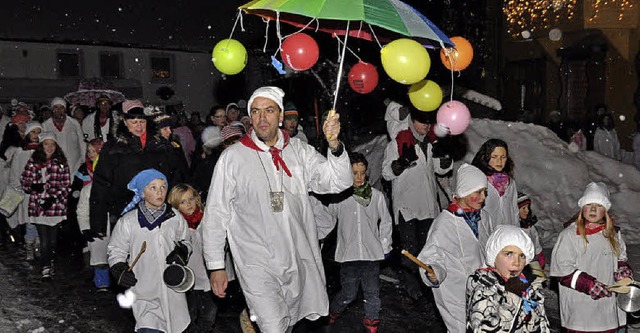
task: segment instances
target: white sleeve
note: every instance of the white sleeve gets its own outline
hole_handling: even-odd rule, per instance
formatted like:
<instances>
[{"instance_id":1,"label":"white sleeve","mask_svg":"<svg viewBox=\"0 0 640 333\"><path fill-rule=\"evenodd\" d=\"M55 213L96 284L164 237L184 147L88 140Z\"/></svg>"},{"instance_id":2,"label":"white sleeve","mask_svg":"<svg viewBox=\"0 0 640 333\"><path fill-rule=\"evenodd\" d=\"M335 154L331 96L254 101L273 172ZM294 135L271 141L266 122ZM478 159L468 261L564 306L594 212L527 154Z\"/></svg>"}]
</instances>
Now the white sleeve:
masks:
<instances>
[{"instance_id":1,"label":"white sleeve","mask_svg":"<svg viewBox=\"0 0 640 333\"><path fill-rule=\"evenodd\" d=\"M220 269L225 268L225 249L227 229L232 217L231 212L232 201L235 195L236 178L233 172L233 168L229 167L229 155L227 150L220 157L215 167L202 221L203 251L207 269Z\"/></svg>"},{"instance_id":2,"label":"white sleeve","mask_svg":"<svg viewBox=\"0 0 640 333\"><path fill-rule=\"evenodd\" d=\"M326 158L316 151L314 147L300 141L299 147L301 152L305 171L305 182L309 191L320 194L339 193L345 190L351 186L353 182L351 167L348 155L345 147L343 145L343 153L339 156L335 156L328 150Z\"/></svg>"},{"instance_id":3,"label":"white sleeve","mask_svg":"<svg viewBox=\"0 0 640 333\"><path fill-rule=\"evenodd\" d=\"M382 169L382 175L385 180L391 181L399 177L395 175L391 167L392 162L399 158L399 153L397 149L397 143L395 138L388 143L386 148L384 154Z\"/></svg>"},{"instance_id":4,"label":"white sleeve","mask_svg":"<svg viewBox=\"0 0 640 333\"><path fill-rule=\"evenodd\" d=\"M91 189L91 184L83 187L80 193L79 199L76 211L78 224L81 231L90 229L90 209L89 200Z\"/></svg>"},{"instance_id":5,"label":"white sleeve","mask_svg":"<svg viewBox=\"0 0 640 333\"><path fill-rule=\"evenodd\" d=\"M386 109L385 115L385 119L389 136L393 141L398 133L409 128L408 116L404 119L399 119L399 109L403 106L397 102L391 101L388 105Z\"/></svg>"},{"instance_id":6,"label":"white sleeve","mask_svg":"<svg viewBox=\"0 0 640 333\"><path fill-rule=\"evenodd\" d=\"M337 220L336 215L332 214L332 210L328 207L324 206L318 199L313 196L310 196L311 205L314 213L318 235L318 239L324 239L335 227Z\"/></svg>"},{"instance_id":7,"label":"white sleeve","mask_svg":"<svg viewBox=\"0 0 640 333\"><path fill-rule=\"evenodd\" d=\"M389 253L392 249L392 219L385 201L383 194L380 191L378 198L377 206L380 216L379 233L380 237L380 241L383 248L385 254Z\"/></svg>"},{"instance_id":8,"label":"white sleeve","mask_svg":"<svg viewBox=\"0 0 640 333\"><path fill-rule=\"evenodd\" d=\"M129 255L131 231L124 218L120 218L117 223L111 235L107 250L109 267L121 262L126 262Z\"/></svg>"}]
</instances>

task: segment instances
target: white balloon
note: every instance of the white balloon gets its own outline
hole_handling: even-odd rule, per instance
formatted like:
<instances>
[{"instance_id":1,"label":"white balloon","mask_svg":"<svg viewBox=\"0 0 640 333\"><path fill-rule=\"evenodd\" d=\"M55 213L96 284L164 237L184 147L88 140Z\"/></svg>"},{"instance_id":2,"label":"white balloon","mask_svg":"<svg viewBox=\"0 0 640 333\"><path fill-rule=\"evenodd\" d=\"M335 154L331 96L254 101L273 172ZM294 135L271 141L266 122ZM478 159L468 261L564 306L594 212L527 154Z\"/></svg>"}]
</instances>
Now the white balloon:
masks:
<instances>
[{"instance_id":1,"label":"white balloon","mask_svg":"<svg viewBox=\"0 0 640 333\"><path fill-rule=\"evenodd\" d=\"M525 39L529 39L531 36L531 35L530 31L526 30L525 30L521 32L522 37Z\"/></svg>"},{"instance_id":2,"label":"white balloon","mask_svg":"<svg viewBox=\"0 0 640 333\"><path fill-rule=\"evenodd\" d=\"M136 295L129 289L128 289L123 293L125 294L119 294L117 295L117 299L118 303L121 308L127 309L131 308L136 299Z\"/></svg>"}]
</instances>

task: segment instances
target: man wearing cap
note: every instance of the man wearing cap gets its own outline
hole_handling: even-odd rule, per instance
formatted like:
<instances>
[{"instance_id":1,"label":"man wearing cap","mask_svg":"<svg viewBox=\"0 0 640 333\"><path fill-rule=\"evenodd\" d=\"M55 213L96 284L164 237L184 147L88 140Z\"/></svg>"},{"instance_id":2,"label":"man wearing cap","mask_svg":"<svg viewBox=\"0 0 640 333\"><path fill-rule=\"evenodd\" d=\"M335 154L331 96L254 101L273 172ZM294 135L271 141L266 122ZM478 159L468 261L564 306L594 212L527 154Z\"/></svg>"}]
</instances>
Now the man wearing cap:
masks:
<instances>
[{"instance_id":1,"label":"man wearing cap","mask_svg":"<svg viewBox=\"0 0 640 333\"><path fill-rule=\"evenodd\" d=\"M452 169L451 159L444 159L434 158L432 152L432 146L427 137L431 127L435 120L435 112L423 112L411 107L408 122L409 128L401 130L387 146L384 156L382 174L385 179L392 182L393 215L399 237L399 242L402 248L413 254L417 253L425 242L432 222L440 210L437 199L436 174L443 175ZM401 276L402 284L409 295L416 299L422 296L419 283L417 266L408 259L403 257L401 261L403 271Z\"/></svg>"},{"instance_id":2,"label":"man wearing cap","mask_svg":"<svg viewBox=\"0 0 640 333\"><path fill-rule=\"evenodd\" d=\"M284 116L283 127L289 134L290 138L297 138L305 142L309 142L305 134L299 130L298 126L299 122L299 115L296 106L292 102L288 102L285 107Z\"/></svg>"},{"instance_id":3,"label":"man wearing cap","mask_svg":"<svg viewBox=\"0 0 640 333\"><path fill-rule=\"evenodd\" d=\"M108 96L102 94L96 101L96 111L86 116L82 123L82 129L87 141L97 138L101 138L105 142L111 139L111 127L113 124L112 113L111 115L112 102Z\"/></svg>"},{"instance_id":4,"label":"man wearing cap","mask_svg":"<svg viewBox=\"0 0 640 333\"><path fill-rule=\"evenodd\" d=\"M225 269L225 244L227 239L250 313L263 333L290 332L295 323L304 318L314 320L328 314L328 299L325 287L325 278L315 221L308 195L309 191L320 193L339 193L352 185L352 178L349 159L338 137L340 129L339 116L331 116L322 126L329 146L326 159L309 145L299 140L290 140L288 133L277 127L283 119L283 91L276 87L263 87L255 91L247 104L254 128L236 144L226 149L221 155L215 168L203 219L203 230L205 262L211 273L212 288L217 296L224 297L227 284Z\"/></svg>"},{"instance_id":5,"label":"man wearing cap","mask_svg":"<svg viewBox=\"0 0 640 333\"><path fill-rule=\"evenodd\" d=\"M51 101L52 114L51 118L42 123L43 132L50 132L54 133L56 140L67 158L67 162L70 169L70 174L75 174L79 167L85 162L86 146L81 126L77 120L67 116L66 111L67 103L63 98L57 97Z\"/></svg>"}]
</instances>

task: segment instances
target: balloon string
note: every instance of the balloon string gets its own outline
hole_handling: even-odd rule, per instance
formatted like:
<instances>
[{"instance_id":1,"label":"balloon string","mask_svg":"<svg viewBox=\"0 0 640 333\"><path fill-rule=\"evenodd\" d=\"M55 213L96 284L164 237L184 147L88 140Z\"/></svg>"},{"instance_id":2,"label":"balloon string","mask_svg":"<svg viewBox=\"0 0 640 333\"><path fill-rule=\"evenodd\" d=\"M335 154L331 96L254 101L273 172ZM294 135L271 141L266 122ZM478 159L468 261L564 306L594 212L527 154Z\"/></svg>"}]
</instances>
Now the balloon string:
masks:
<instances>
[{"instance_id":1,"label":"balloon string","mask_svg":"<svg viewBox=\"0 0 640 333\"><path fill-rule=\"evenodd\" d=\"M360 38L360 34L362 29L363 23L363 21L360 21L360 23L357 35L355 36L359 38Z\"/></svg>"},{"instance_id":2,"label":"balloon string","mask_svg":"<svg viewBox=\"0 0 640 333\"><path fill-rule=\"evenodd\" d=\"M372 34L380 49L382 49L382 46L375 33L373 29L369 23L368 25Z\"/></svg>"},{"instance_id":3,"label":"balloon string","mask_svg":"<svg viewBox=\"0 0 640 333\"><path fill-rule=\"evenodd\" d=\"M332 110L336 110L337 100L338 100L338 96L342 74L345 55L347 47L347 42L349 33L349 29L350 21L347 21L346 31L344 40L343 44L344 46L342 50L342 54L341 56L337 79L336 88L334 95L334 100Z\"/></svg>"},{"instance_id":4,"label":"balloon string","mask_svg":"<svg viewBox=\"0 0 640 333\"><path fill-rule=\"evenodd\" d=\"M284 39L288 38L288 37L301 32L303 31L311 25L316 19L317 18L312 18L306 25L299 30L293 33L287 35L282 38ZM319 26L319 25L320 24L316 25L316 32Z\"/></svg>"},{"instance_id":5,"label":"balloon string","mask_svg":"<svg viewBox=\"0 0 640 333\"><path fill-rule=\"evenodd\" d=\"M263 19L264 22L266 22L265 37L265 42L263 48L263 53L266 53L266 49L268 44L268 38L269 24L270 20L268 19Z\"/></svg>"},{"instance_id":6,"label":"balloon string","mask_svg":"<svg viewBox=\"0 0 640 333\"><path fill-rule=\"evenodd\" d=\"M345 45L344 45L350 53L354 56L361 62L363 62L359 56L353 51L348 47ZM339 44L341 44L343 43L338 37L336 33L334 31L333 36L333 37L337 39Z\"/></svg>"},{"instance_id":7,"label":"balloon string","mask_svg":"<svg viewBox=\"0 0 640 333\"><path fill-rule=\"evenodd\" d=\"M281 49L282 43L282 39L280 21L279 16L280 18L280 12L278 11L276 11L276 31L279 43L278 47L273 55L275 57L277 54Z\"/></svg>"},{"instance_id":8,"label":"balloon string","mask_svg":"<svg viewBox=\"0 0 640 333\"><path fill-rule=\"evenodd\" d=\"M451 82L450 101L454 100L453 99L454 85L454 71L456 59L452 56L453 51L454 53L454 48L446 48L443 43L442 41L439 41L440 44L445 53L445 55L451 65L450 67L451 75Z\"/></svg>"},{"instance_id":9,"label":"balloon string","mask_svg":"<svg viewBox=\"0 0 640 333\"><path fill-rule=\"evenodd\" d=\"M236 18L236 19L229 37L227 43L226 48L228 48L232 37L236 27L239 20L241 20L242 15L240 14L242 13L240 9ZM242 32L243 30L244 32L244 27L242 27ZM240 25L242 26L242 24Z\"/></svg>"}]
</instances>

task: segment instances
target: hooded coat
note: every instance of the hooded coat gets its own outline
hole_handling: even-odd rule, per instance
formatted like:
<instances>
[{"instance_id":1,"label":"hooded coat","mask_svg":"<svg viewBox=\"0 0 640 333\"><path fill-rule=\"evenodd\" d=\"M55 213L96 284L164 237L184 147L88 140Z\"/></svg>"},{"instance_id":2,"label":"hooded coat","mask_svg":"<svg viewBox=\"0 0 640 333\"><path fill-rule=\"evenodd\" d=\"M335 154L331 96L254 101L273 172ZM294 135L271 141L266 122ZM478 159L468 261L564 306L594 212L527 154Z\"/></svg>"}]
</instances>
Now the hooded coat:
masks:
<instances>
[{"instance_id":1,"label":"hooded coat","mask_svg":"<svg viewBox=\"0 0 640 333\"><path fill-rule=\"evenodd\" d=\"M346 152L337 157L330 153L326 159L311 146L299 140L291 140L284 148L285 136L279 131L275 147L282 149L280 155L291 173L291 177L283 172L283 167L276 169L268 147L251 131L243 140L250 140L263 151L254 150L241 142L232 145L223 152L215 168L202 223L203 231L205 261L208 269L220 269L225 267L225 239L227 239L237 274L251 314L256 316L258 326L264 333L281 333L303 318L314 320L327 315L329 303L326 291L326 282L314 216L308 193L312 191L320 194L340 192L350 187L353 181L350 162ZM284 204L282 213L271 210L270 189L274 191L284 191Z\"/></svg>"},{"instance_id":2,"label":"hooded coat","mask_svg":"<svg viewBox=\"0 0 640 333\"><path fill-rule=\"evenodd\" d=\"M86 151L86 145L84 141L84 134L81 126L76 119L67 116L65 122L61 131L56 127L51 118L42 123L42 131L54 133L57 144L61 148L65 155L72 176L85 161Z\"/></svg>"},{"instance_id":3,"label":"hooded coat","mask_svg":"<svg viewBox=\"0 0 640 333\"><path fill-rule=\"evenodd\" d=\"M519 210L517 203L517 189L515 181L512 177L510 177L508 186L504 194L500 196L496 188L489 181L487 187L487 195L485 201L484 208L491 217L493 222L496 226L505 224L520 227Z\"/></svg>"},{"instance_id":4,"label":"hooded coat","mask_svg":"<svg viewBox=\"0 0 640 333\"><path fill-rule=\"evenodd\" d=\"M420 268L420 276L426 285L433 288L435 302L449 332L466 332L466 307L465 300L467 279L479 268L485 267L485 244L494 229L493 221L483 208L478 228L479 234L477 239L472 230L464 220L464 218L456 216L447 210L442 211L434 221L429 232L425 246L418 256L419 260L431 266L440 282L439 286L435 286L428 280L424 269Z\"/></svg>"}]
</instances>

